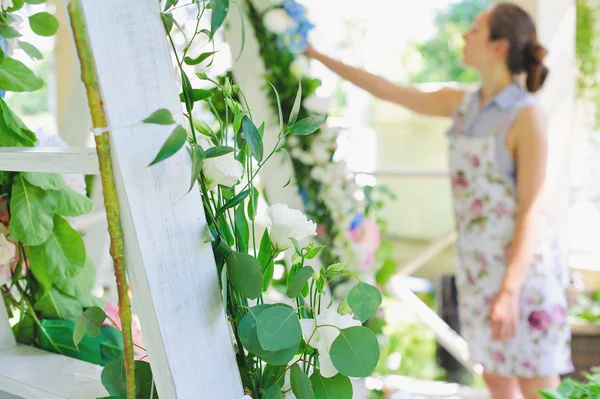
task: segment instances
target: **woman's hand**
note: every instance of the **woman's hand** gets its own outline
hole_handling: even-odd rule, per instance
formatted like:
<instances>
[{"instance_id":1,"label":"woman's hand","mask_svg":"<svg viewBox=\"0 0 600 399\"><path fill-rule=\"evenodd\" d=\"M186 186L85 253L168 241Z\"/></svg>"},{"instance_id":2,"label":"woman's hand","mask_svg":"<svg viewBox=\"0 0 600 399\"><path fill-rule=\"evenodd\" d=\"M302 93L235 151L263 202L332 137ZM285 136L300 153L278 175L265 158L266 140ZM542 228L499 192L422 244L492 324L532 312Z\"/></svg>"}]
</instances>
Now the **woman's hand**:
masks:
<instances>
[{"instance_id":1,"label":"woman's hand","mask_svg":"<svg viewBox=\"0 0 600 399\"><path fill-rule=\"evenodd\" d=\"M318 53L309 43L305 51L305 55L309 58L316 58L318 54Z\"/></svg>"},{"instance_id":2,"label":"woman's hand","mask_svg":"<svg viewBox=\"0 0 600 399\"><path fill-rule=\"evenodd\" d=\"M519 318L519 304L518 297L516 296L510 291L503 289L496 296L490 315L490 321L492 332L492 339L496 341L504 341L515 337L517 330Z\"/></svg>"}]
</instances>

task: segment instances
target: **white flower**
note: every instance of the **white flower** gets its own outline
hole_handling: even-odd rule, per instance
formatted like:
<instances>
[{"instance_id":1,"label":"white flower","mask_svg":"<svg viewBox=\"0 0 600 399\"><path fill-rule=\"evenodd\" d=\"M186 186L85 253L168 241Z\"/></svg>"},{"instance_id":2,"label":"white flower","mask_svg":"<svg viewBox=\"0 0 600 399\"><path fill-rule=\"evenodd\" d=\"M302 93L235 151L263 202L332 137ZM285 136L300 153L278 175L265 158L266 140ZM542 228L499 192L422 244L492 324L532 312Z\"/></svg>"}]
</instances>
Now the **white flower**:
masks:
<instances>
[{"instance_id":1,"label":"white flower","mask_svg":"<svg viewBox=\"0 0 600 399\"><path fill-rule=\"evenodd\" d=\"M329 162L331 158L331 154L330 149L327 148L323 146L313 146L312 149L312 154L316 163L324 163Z\"/></svg>"},{"instance_id":2,"label":"white flower","mask_svg":"<svg viewBox=\"0 0 600 399\"><path fill-rule=\"evenodd\" d=\"M331 378L338 374L338 371L333 364L330 357L330 350L333 343L339 335L339 329L343 329L361 325L360 321L353 319L351 315L341 315L332 307L322 310L315 319L300 319L304 338L308 343L312 347L319 351L319 361L320 365L319 369L322 376L326 378ZM328 326L330 325L337 326L338 328Z\"/></svg>"},{"instance_id":3,"label":"white flower","mask_svg":"<svg viewBox=\"0 0 600 399\"><path fill-rule=\"evenodd\" d=\"M253 0L252 3L259 13L261 13L271 8L276 7L283 5L284 1L285 0Z\"/></svg>"},{"instance_id":4,"label":"white flower","mask_svg":"<svg viewBox=\"0 0 600 399\"><path fill-rule=\"evenodd\" d=\"M11 8L14 6L12 0L0 0L0 7L2 10L6 10L7 8Z\"/></svg>"},{"instance_id":5,"label":"white flower","mask_svg":"<svg viewBox=\"0 0 600 399\"><path fill-rule=\"evenodd\" d=\"M289 238L293 238L299 241L303 241L306 237L316 235L316 224L308 220L303 213L294 209L290 209L286 204L275 204L268 209L267 212L271 221L271 226L270 235L272 243L277 250L282 251L292 246L292 244Z\"/></svg>"},{"instance_id":6,"label":"white flower","mask_svg":"<svg viewBox=\"0 0 600 399\"><path fill-rule=\"evenodd\" d=\"M234 153L229 153L218 157L209 158L204 161L203 170L204 175L208 181L210 186L209 189L211 190L215 189L219 185L227 187L233 187L239 181L243 174L243 165L234 158Z\"/></svg>"},{"instance_id":7,"label":"white flower","mask_svg":"<svg viewBox=\"0 0 600 399\"><path fill-rule=\"evenodd\" d=\"M297 78L301 78L309 75L310 71L310 64L307 57L301 55L296 57L296 58L292 63L290 67L292 72Z\"/></svg>"},{"instance_id":8,"label":"white flower","mask_svg":"<svg viewBox=\"0 0 600 399\"><path fill-rule=\"evenodd\" d=\"M282 34L291 29L296 27L297 23L290 17L284 9L273 9L266 13L263 19L264 24L267 29L273 33L278 34Z\"/></svg>"},{"instance_id":9,"label":"white flower","mask_svg":"<svg viewBox=\"0 0 600 399\"><path fill-rule=\"evenodd\" d=\"M325 114L329 112L330 104L331 99L327 97L320 97L313 94L305 99L303 103L306 109L317 114Z\"/></svg>"}]
</instances>

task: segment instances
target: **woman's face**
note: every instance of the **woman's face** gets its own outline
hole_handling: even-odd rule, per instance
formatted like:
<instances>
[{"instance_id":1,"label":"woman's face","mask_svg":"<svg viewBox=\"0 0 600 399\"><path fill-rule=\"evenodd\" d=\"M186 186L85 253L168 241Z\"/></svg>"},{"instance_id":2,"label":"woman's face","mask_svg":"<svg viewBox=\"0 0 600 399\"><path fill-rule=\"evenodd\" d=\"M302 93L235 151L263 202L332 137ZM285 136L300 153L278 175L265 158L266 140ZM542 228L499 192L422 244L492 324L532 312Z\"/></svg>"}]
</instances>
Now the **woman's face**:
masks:
<instances>
[{"instance_id":1,"label":"woman's face","mask_svg":"<svg viewBox=\"0 0 600 399\"><path fill-rule=\"evenodd\" d=\"M493 44L490 40L489 24L488 23L491 11L484 11L476 17L470 30L463 34L465 42L463 57L463 64L479 69L486 66L497 58Z\"/></svg>"}]
</instances>

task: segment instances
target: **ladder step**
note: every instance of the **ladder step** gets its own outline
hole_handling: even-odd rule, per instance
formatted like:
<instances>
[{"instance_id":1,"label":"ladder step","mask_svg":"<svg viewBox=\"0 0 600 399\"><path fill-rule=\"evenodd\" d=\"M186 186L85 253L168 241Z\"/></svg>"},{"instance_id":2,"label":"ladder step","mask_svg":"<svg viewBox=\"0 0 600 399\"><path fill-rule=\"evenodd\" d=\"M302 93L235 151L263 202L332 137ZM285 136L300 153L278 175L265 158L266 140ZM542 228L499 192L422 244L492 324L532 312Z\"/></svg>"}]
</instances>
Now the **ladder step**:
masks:
<instances>
[{"instance_id":1,"label":"ladder step","mask_svg":"<svg viewBox=\"0 0 600 399\"><path fill-rule=\"evenodd\" d=\"M99 169L96 151L94 148L45 148L23 147L4 147L0 149L0 171L28 172L42 172L53 173L95 175L99 173Z\"/></svg>"}]
</instances>

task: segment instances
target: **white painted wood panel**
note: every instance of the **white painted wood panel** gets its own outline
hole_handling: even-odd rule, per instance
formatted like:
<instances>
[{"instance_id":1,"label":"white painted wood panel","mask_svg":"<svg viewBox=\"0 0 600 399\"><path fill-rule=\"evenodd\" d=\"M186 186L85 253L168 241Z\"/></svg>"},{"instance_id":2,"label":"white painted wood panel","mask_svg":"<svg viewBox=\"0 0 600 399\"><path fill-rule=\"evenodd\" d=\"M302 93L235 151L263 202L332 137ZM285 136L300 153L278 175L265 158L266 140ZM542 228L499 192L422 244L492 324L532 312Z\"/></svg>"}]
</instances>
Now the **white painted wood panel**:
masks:
<instances>
[{"instance_id":1,"label":"white painted wood panel","mask_svg":"<svg viewBox=\"0 0 600 399\"><path fill-rule=\"evenodd\" d=\"M17 346L11 349L7 349L0 352L0 391L7 392L28 399L88 399L108 396L100 381L101 367L74 359L25 346Z\"/></svg>"},{"instance_id":2,"label":"white painted wood panel","mask_svg":"<svg viewBox=\"0 0 600 399\"><path fill-rule=\"evenodd\" d=\"M4 147L0 149L0 170L7 171L35 172L64 173L94 175L99 173L98 162L95 148L51 148L15 147Z\"/></svg>"},{"instance_id":3,"label":"white painted wood panel","mask_svg":"<svg viewBox=\"0 0 600 399\"><path fill-rule=\"evenodd\" d=\"M239 399L244 395L221 299L214 258L210 244L204 242L203 233L207 223L197 189L186 195L190 177L191 164L187 151L180 151L176 156L151 168L147 167L173 129L169 127L141 125L119 129L112 133L111 152L122 212L121 219L125 236L126 259L130 281L159 393L162 399L214 398ZM82 0L106 112L110 124L116 127L133 125L161 107L170 109L178 122L184 122L170 53L159 13L159 2L132 0Z\"/></svg>"},{"instance_id":4,"label":"white painted wood panel","mask_svg":"<svg viewBox=\"0 0 600 399\"><path fill-rule=\"evenodd\" d=\"M9 323L9 319L7 311L1 296L0 297L0 350L7 348L15 347L16 344L13 332Z\"/></svg>"}]
</instances>

